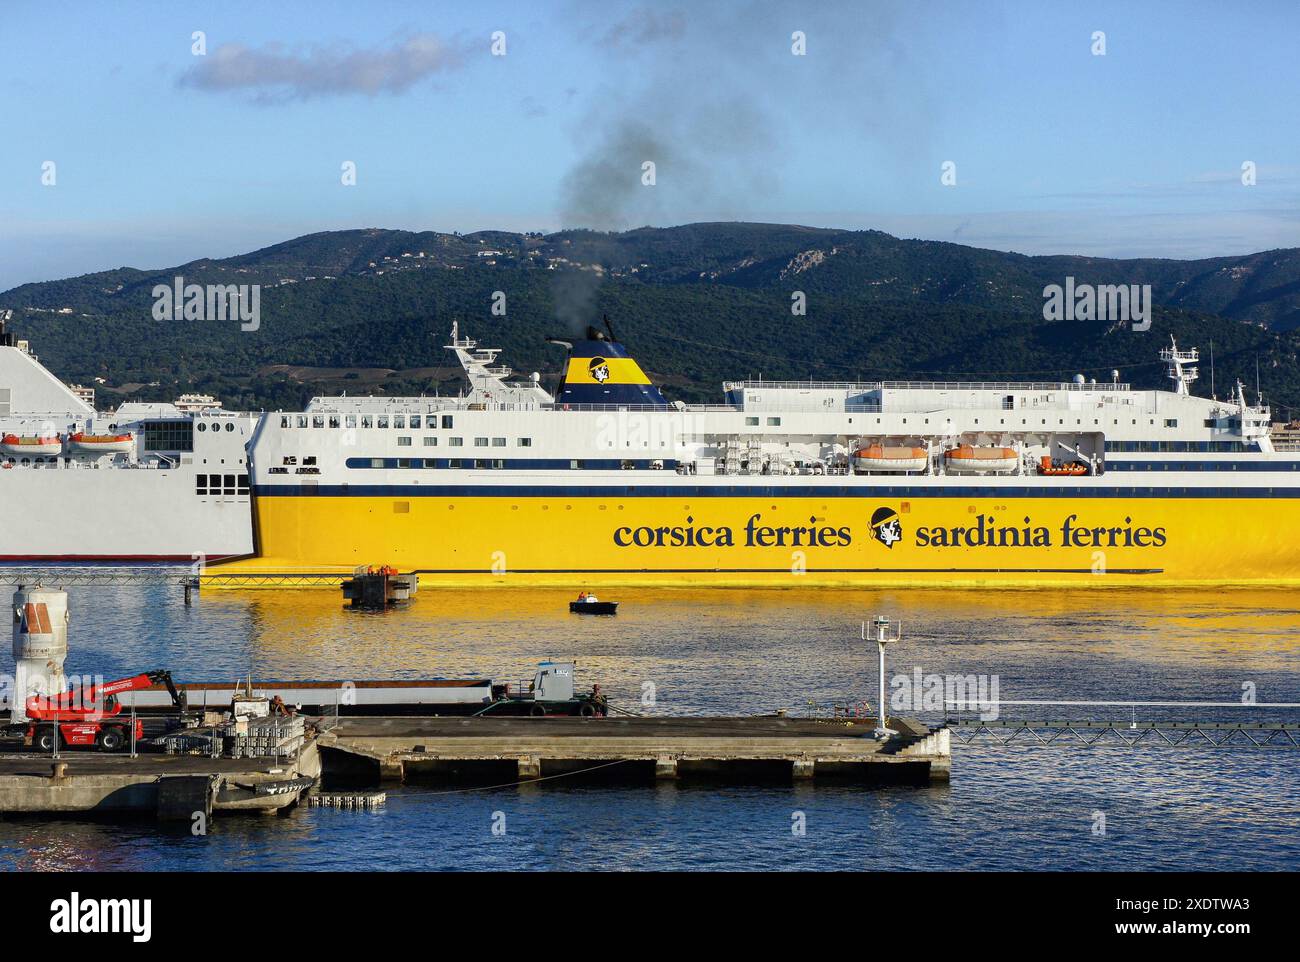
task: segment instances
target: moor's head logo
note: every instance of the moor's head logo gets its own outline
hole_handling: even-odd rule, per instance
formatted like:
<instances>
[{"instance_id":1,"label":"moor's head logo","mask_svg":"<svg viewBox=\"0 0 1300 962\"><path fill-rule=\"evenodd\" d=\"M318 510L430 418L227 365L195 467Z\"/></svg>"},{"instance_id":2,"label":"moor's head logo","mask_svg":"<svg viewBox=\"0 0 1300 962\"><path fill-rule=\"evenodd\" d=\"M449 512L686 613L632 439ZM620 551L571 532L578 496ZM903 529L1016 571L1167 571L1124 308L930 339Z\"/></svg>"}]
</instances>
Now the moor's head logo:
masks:
<instances>
[{"instance_id":1,"label":"moor's head logo","mask_svg":"<svg viewBox=\"0 0 1300 962\"><path fill-rule=\"evenodd\" d=\"M880 507L873 513L870 525L870 535L888 548L892 548L894 544L902 540L902 531L900 519L896 511L887 507Z\"/></svg>"},{"instance_id":2,"label":"moor's head logo","mask_svg":"<svg viewBox=\"0 0 1300 962\"><path fill-rule=\"evenodd\" d=\"M609 380L611 375L608 363L604 358L597 357L592 359L589 364L589 371L592 377L598 382L603 383Z\"/></svg>"}]
</instances>

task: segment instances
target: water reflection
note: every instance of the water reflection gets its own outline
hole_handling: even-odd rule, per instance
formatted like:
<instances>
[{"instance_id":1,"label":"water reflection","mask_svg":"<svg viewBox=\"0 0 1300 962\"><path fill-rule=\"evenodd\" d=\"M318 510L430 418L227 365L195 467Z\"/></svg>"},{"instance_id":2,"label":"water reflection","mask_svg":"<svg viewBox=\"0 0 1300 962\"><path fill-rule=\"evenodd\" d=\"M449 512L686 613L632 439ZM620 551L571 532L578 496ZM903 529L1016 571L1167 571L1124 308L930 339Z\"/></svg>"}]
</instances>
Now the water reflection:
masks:
<instances>
[{"instance_id":1,"label":"water reflection","mask_svg":"<svg viewBox=\"0 0 1300 962\"><path fill-rule=\"evenodd\" d=\"M875 651L858 638L858 624L881 612L903 622L904 640L889 652L894 671L998 675L1002 698L1186 699L1237 702L1249 682L1261 701L1300 701L1300 596L1289 590L1162 591L1140 590L621 590L616 618L585 618L567 614L568 594L539 589L423 592L410 608L378 614L351 613L334 592L207 592L187 609L175 587L71 589L71 672L116 675L167 666L182 680L230 680L250 670L261 678L340 679L475 676L515 680L543 658L577 659L581 682L600 681L615 703L638 709L647 682L654 685L656 712L748 713L875 697ZM0 823L0 866L11 868L484 868L508 860L528 867L687 868L951 868L1300 867L1300 750L973 748L958 746L951 788L875 791L829 786L554 786L446 796L401 791L377 814L305 810L280 819L217 819L207 839L160 831L151 823L13 820ZM507 810L511 828L504 840L490 835L490 815ZM791 811L807 814L808 836L791 836ZM1091 836L1092 812L1107 812L1108 836Z\"/></svg>"}]
</instances>

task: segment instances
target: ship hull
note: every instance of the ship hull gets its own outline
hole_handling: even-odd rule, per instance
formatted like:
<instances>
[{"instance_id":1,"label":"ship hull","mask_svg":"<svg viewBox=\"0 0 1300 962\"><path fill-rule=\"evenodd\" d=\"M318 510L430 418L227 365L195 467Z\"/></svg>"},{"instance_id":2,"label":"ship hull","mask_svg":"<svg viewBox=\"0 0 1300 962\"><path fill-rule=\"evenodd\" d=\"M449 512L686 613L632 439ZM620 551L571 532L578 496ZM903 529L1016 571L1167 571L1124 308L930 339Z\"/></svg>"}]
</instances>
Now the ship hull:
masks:
<instances>
[{"instance_id":1,"label":"ship hull","mask_svg":"<svg viewBox=\"0 0 1300 962\"><path fill-rule=\"evenodd\" d=\"M238 587L243 576L350 573L357 565L385 564L420 575L421 585L762 585L791 586L897 584L956 586L1062 584L1090 585L1285 584L1300 582L1300 544L1290 533L1300 528L1300 491L1179 488L1180 496L1163 496L1158 488L1088 488L1084 493L1009 488L948 494L934 487L824 485L820 490L735 496L715 488L640 495L631 486L594 494L550 490L533 496L505 489L483 495L429 488L395 489L383 494L263 493L257 497L259 556L210 568L212 586Z\"/></svg>"},{"instance_id":2,"label":"ship hull","mask_svg":"<svg viewBox=\"0 0 1300 962\"><path fill-rule=\"evenodd\" d=\"M158 561L206 562L251 554L253 543L249 495L218 498L196 496L193 471L116 469L74 470L25 468L0 471L0 504L7 506L0 527L0 561L46 563L77 561L151 562Z\"/></svg>"}]
</instances>

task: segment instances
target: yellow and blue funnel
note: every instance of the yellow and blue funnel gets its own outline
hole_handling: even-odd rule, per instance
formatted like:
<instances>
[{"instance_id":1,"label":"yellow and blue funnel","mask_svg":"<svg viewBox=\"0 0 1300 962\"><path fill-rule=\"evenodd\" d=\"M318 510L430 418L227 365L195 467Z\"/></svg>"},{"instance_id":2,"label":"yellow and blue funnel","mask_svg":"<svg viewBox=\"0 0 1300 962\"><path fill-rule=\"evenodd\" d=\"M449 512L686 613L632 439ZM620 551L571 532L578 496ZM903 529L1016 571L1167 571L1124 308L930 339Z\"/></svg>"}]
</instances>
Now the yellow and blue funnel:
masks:
<instances>
[{"instance_id":1,"label":"yellow and blue funnel","mask_svg":"<svg viewBox=\"0 0 1300 962\"><path fill-rule=\"evenodd\" d=\"M572 343L560 393L556 402L560 404L629 404L667 407L667 401L621 344L609 338L594 328L589 328L586 339Z\"/></svg>"}]
</instances>

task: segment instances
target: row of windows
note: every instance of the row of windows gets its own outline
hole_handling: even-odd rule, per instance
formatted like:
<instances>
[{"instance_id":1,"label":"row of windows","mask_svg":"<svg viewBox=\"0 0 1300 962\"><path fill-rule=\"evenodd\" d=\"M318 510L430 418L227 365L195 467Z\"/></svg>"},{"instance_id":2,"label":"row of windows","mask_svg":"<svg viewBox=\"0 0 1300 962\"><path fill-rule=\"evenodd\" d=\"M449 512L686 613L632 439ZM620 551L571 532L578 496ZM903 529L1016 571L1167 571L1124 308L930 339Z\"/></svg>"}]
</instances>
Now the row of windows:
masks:
<instances>
[{"instance_id":1,"label":"row of windows","mask_svg":"<svg viewBox=\"0 0 1300 962\"><path fill-rule=\"evenodd\" d=\"M201 421L197 423L197 431L202 432L208 431L208 423ZM227 432L233 432L235 429L235 424L232 422L225 422L224 427ZM221 431L222 425L218 423L213 423L211 427L213 432Z\"/></svg>"},{"instance_id":2,"label":"row of windows","mask_svg":"<svg viewBox=\"0 0 1300 962\"><path fill-rule=\"evenodd\" d=\"M358 458L346 459L346 466L351 469L475 469L542 470L651 470L675 469L677 461L655 459L511 459L435 458Z\"/></svg>"},{"instance_id":3,"label":"row of windows","mask_svg":"<svg viewBox=\"0 0 1300 962\"><path fill-rule=\"evenodd\" d=\"M366 414L311 414L286 415L281 415L280 428L339 428L420 429L453 428L454 422L453 415L385 414L378 415Z\"/></svg>"},{"instance_id":4,"label":"row of windows","mask_svg":"<svg viewBox=\"0 0 1300 962\"><path fill-rule=\"evenodd\" d=\"M1107 440L1106 445L1107 452L1126 453L1140 453L1163 452L1188 453L1227 452L1235 453L1258 450L1254 445L1247 445L1240 441L1117 441Z\"/></svg>"},{"instance_id":5,"label":"row of windows","mask_svg":"<svg viewBox=\"0 0 1300 962\"><path fill-rule=\"evenodd\" d=\"M1293 461L1287 462L1250 461L1246 462L1208 461L1146 461L1109 461L1106 470L1115 471L1293 471L1300 470L1300 462Z\"/></svg>"},{"instance_id":6,"label":"row of windows","mask_svg":"<svg viewBox=\"0 0 1300 962\"><path fill-rule=\"evenodd\" d=\"M249 495L249 476L245 474L197 474L196 479L196 495Z\"/></svg>"}]
</instances>

